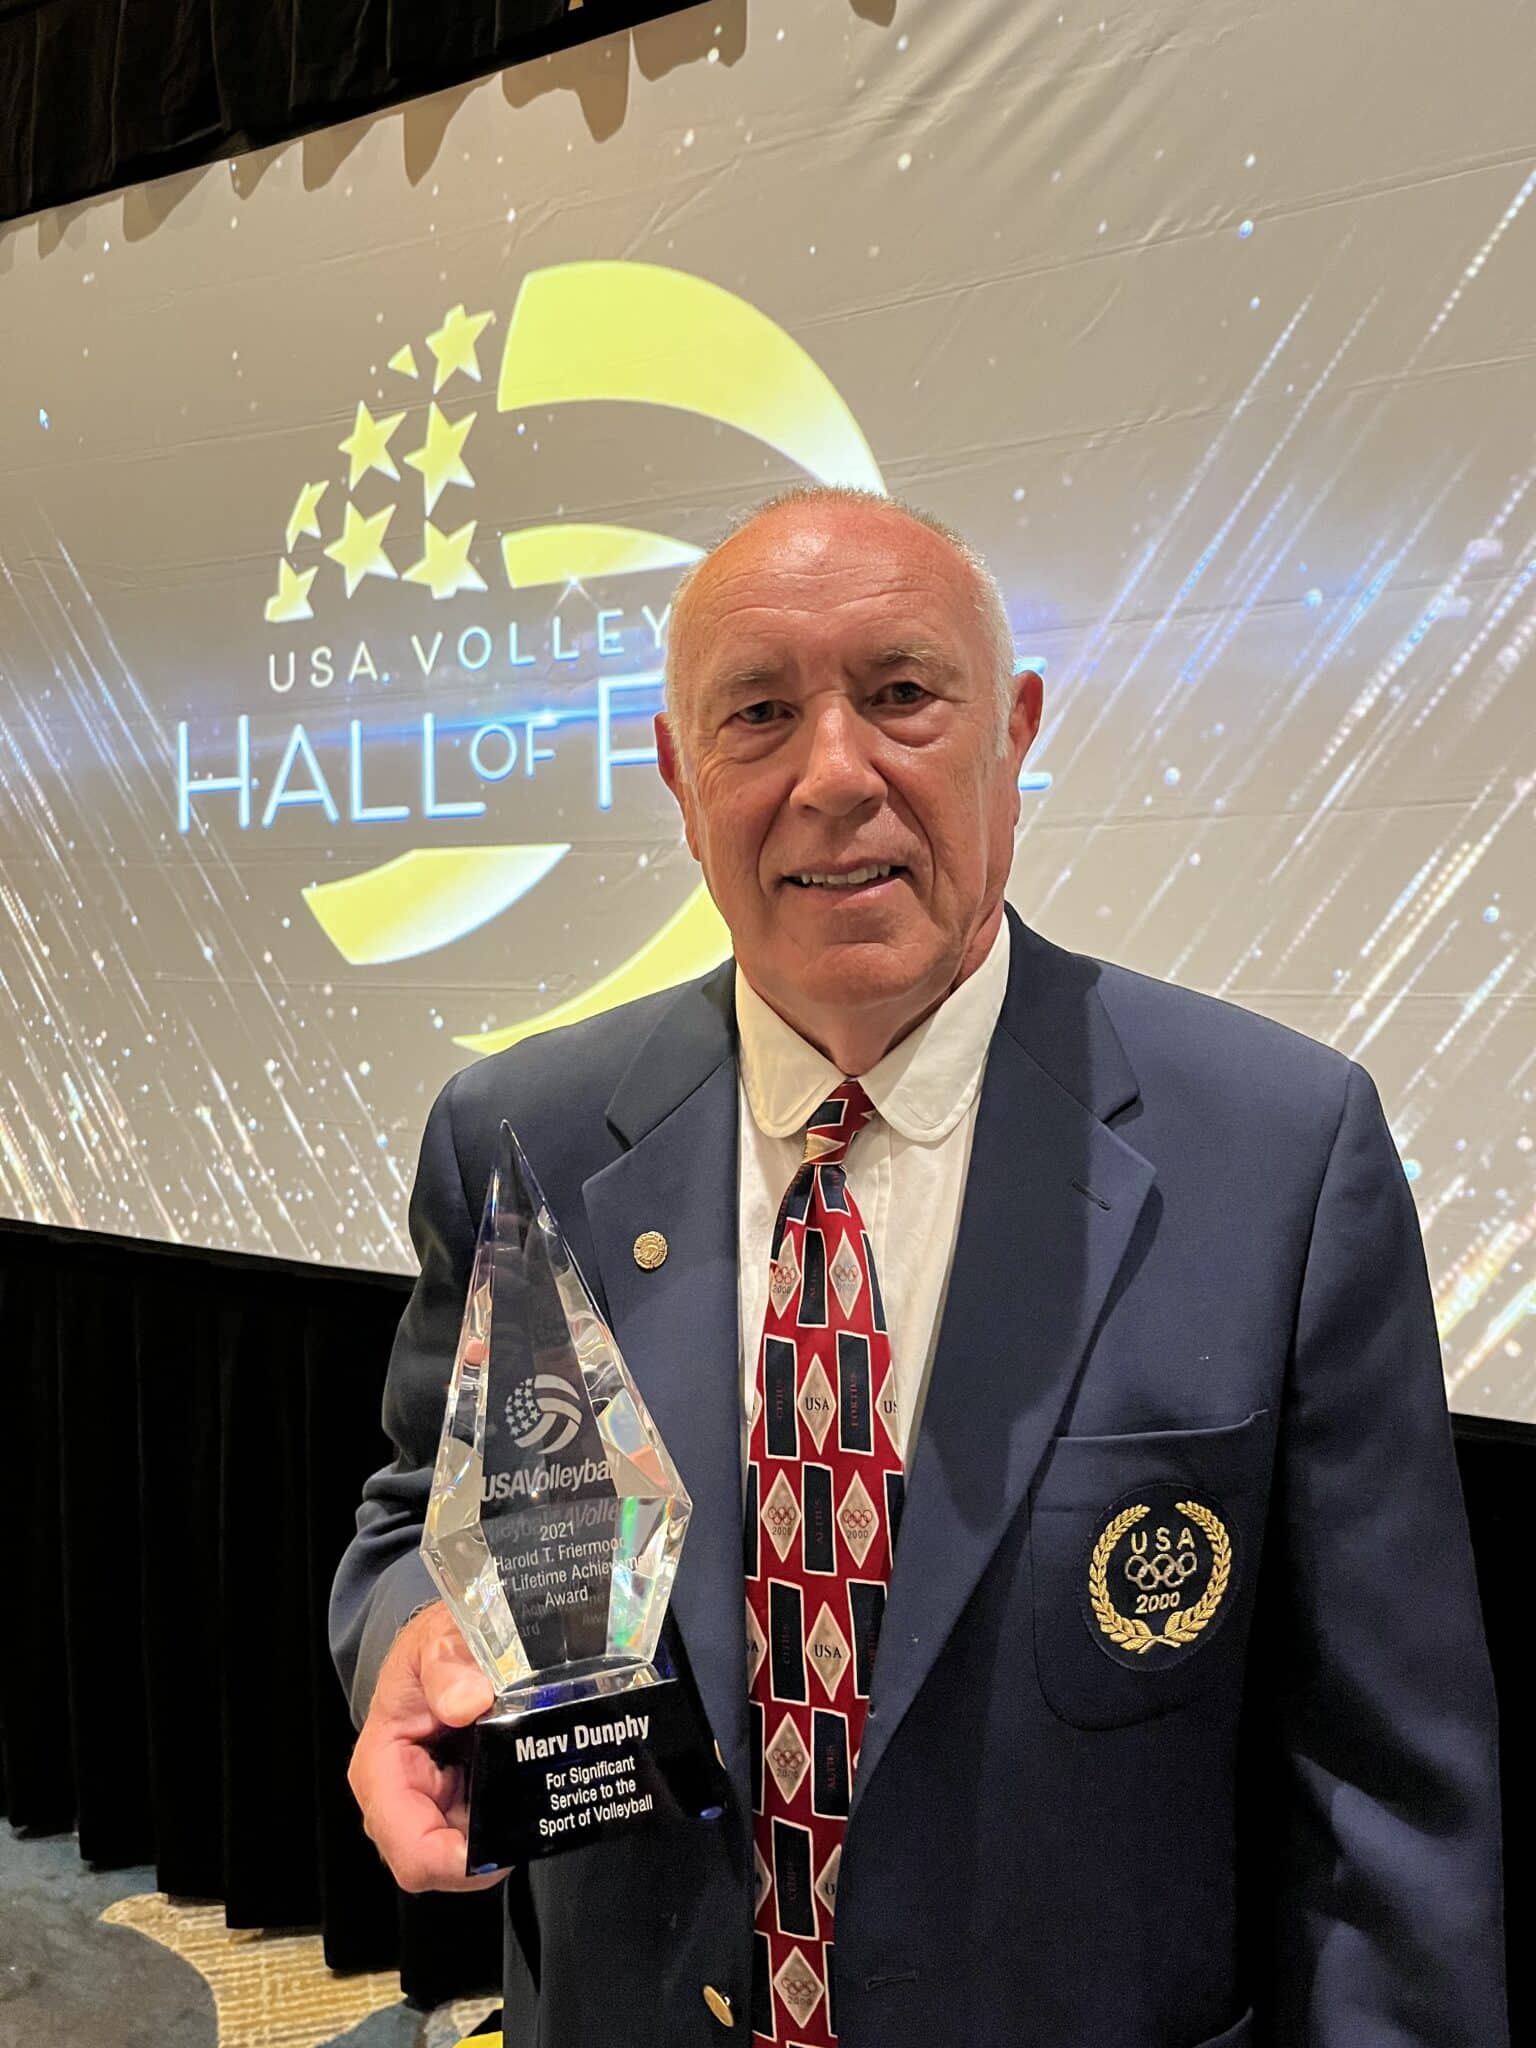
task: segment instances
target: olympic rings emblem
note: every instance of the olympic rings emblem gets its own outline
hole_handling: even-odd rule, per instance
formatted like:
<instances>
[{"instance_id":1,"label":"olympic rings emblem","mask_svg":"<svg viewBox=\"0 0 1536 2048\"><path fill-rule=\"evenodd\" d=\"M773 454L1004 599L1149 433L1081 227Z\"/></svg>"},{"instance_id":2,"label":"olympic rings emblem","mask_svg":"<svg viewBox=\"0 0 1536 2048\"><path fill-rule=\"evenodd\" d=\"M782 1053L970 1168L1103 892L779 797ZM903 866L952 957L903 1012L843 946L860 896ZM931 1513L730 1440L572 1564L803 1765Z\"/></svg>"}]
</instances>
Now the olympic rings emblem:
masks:
<instances>
[{"instance_id":1,"label":"olympic rings emblem","mask_svg":"<svg viewBox=\"0 0 1536 2048\"><path fill-rule=\"evenodd\" d=\"M1176 1501L1178 1512L1204 1534L1210 1557L1208 1581L1194 1604L1186 1608L1172 1604L1178 1597L1176 1589L1196 1568L1191 1550L1178 1547L1170 1551L1133 1551L1123 1567L1129 1581L1143 1591L1137 1607L1164 1611L1162 1630L1156 1631L1139 1615L1128 1615L1117 1608L1110 1594L1108 1574L1111 1558L1120 1542L1150 1515L1152 1509L1145 1502L1129 1506L1109 1520L1093 1547L1088 1569L1088 1606L1097 1629L1119 1649L1140 1658L1150 1651L1188 1649L1213 1620L1228 1591L1234 1564L1233 1544L1224 1524L1214 1510L1200 1502L1188 1499ZM1190 1561L1187 1569L1173 1561L1182 1557Z\"/></svg>"},{"instance_id":2,"label":"olympic rings emblem","mask_svg":"<svg viewBox=\"0 0 1536 2048\"><path fill-rule=\"evenodd\" d=\"M1123 1569L1125 1577L1138 1590L1143 1592L1172 1588L1184 1582L1199 1568L1193 1551L1186 1550L1178 1553L1166 1553L1149 1556L1133 1554L1126 1559Z\"/></svg>"}]
</instances>

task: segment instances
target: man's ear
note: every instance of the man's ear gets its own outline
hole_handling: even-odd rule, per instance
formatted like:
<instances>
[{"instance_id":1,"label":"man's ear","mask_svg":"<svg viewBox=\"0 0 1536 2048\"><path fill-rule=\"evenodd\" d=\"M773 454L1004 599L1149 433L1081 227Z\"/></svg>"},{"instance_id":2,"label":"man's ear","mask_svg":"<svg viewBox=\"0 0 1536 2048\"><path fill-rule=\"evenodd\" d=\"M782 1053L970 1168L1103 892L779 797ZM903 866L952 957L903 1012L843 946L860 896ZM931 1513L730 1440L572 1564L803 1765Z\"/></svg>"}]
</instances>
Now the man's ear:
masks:
<instances>
[{"instance_id":1,"label":"man's ear","mask_svg":"<svg viewBox=\"0 0 1536 2048\"><path fill-rule=\"evenodd\" d=\"M1023 670L1014 677L1013 695L1008 724L1008 750L1015 755L1015 774L1019 772L1038 734L1043 710L1043 679L1034 670Z\"/></svg>"},{"instance_id":2,"label":"man's ear","mask_svg":"<svg viewBox=\"0 0 1536 2048\"><path fill-rule=\"evenodd\" d=\"M682 763L681 754L666 713L656 713L653 723L659 773L681 812L686 840L690 852L696 861L700 860L694 825L692 794Z\"/></svg>"}]
</instances>

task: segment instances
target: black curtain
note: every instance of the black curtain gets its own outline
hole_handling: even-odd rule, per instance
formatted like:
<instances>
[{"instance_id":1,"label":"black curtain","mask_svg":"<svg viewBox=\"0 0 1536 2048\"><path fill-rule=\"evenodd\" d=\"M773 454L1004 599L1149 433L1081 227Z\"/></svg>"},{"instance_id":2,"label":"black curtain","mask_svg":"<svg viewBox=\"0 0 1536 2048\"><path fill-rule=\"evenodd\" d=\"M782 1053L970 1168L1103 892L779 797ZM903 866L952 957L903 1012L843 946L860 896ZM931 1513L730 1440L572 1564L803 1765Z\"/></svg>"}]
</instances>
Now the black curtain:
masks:
<instances>
[{"instance_id":1,"label":"black curtain","mask_svg":"<svg viewBox=\"0 0 1536 2048\"><path fill-rule=\"evenodd\" d=\"M384 1374L406 1283L0 1223L0 1399L7 1634L0 1680L0 1757L9 1819L25 1833L78 1831L81 1855L101 1867L152 1863L160 1888L176 1896L223 1900L233 1927L319 1925L329 1963L340 1970L399 1968L404 1995L423 2006L499 1986L501 1895L402 1897L363 1835L344 1775L353 1733L325 1641L326 1598L365 1477L391 1454L378 1422ZM1536 1971L1523 1941L1536 1887L1531 1818L1536 1769L1525 1734L1536 1712L1536 1671L1526 1645L1525 1530L1536 1473L1536 1427L1457 1417L1456 1439L1501 1707L1512 2029L1516 2048L1536 2043Z\"/></svg>"},{"instance_id":2,"label":"black curtain","mask_svg":"<svg viewBox=\"0 0 1536 2048\"><path fill-rule=\"evenodd\" d=\"M415 0L0 0L0 221L286 138L670 11L684 0L586 0Z\"/></svg>"},{"instance_id":3,"label":"black curtain","mask_svg":"<svg viewBox=\"0 0 1536 2048\"><path fill-rule=\"evenodd\" d=\"M353 1730L326 1645L325 1610L332 1573L350 1535L362 1480L391 1454L378 1422L383 1379L405 1283L0 1226L0 1413L4 1418L7 1643L0 1679L5 1811L24 1834L78 1830L80 1855L99 1868L153 1864L158 1887L177 1897L223 1900L231 1927L319 1926L333 1969L400 1969L403 1994L422 2006L500 1986L500 1894L403 1898L363 1834L345 1777Z\"/></svg>"},{"instance_id":4,"label":"black curtain","mask_svg":"<svg viewBox=\"0 0 1536 2048\"><path fill-rule=\"evenodd\" d=\"M1536 1713L1536 1671L1526 1627L1528 1563L1524 1540L1530 1518L1530 1498L1536 1483L1536 1426L1491 1419L1455 1417L1457 1458L1471 1527L1482 1607L1499 1700L1501 1783L1505 1856L1505 1904L1512 2048L1536 2048L1536 1960L1524 1943L1536 1905L1536 1762L1528 1735Z\"/></svg>"}]
</instances>

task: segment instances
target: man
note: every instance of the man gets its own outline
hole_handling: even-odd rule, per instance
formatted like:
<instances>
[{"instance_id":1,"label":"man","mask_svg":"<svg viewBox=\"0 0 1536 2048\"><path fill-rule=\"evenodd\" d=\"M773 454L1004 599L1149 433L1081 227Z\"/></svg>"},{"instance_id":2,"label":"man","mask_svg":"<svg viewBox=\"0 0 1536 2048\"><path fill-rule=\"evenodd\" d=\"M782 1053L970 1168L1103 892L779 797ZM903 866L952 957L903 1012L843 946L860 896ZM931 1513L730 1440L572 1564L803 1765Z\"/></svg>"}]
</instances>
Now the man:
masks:
<instances>
[{"instance_id":1,"label":"man","mask_svg":"<svg viewBox=\"0 0 1536 2048\"><path fill-rule=\"evenodd\" d=\"M1496 2048L1504 2040L1493 1707L1416 1218L1371 1081L1346 1059L1255 1016L1054 947L1004 909L1022 763L1040 724L1040 679L1018 675L997 589L959 538L888 502L841 491L775 500L704 559L675 603L659 759L736 955L718 974L470 1067L445 1089L427 1125L412 1212L422 1269L391 1364L385 1420L401 1455L371 1482L334 1595L335 1652L362 1729L351 1776L372 1838L407 1888L508 1885L508 2048L690 2048L734 2037L848 2048ZM498 1875L466 1880L461 1793L423 1746L491 1698L415 1557L480 1205L499 1119L513 1121L695 1502L669 1623L730 1771L734 1803L718 1825L658 1829ZM667 1260L642 1270L633 1243L661 1230Z\"/></svg>"}]
</instances>

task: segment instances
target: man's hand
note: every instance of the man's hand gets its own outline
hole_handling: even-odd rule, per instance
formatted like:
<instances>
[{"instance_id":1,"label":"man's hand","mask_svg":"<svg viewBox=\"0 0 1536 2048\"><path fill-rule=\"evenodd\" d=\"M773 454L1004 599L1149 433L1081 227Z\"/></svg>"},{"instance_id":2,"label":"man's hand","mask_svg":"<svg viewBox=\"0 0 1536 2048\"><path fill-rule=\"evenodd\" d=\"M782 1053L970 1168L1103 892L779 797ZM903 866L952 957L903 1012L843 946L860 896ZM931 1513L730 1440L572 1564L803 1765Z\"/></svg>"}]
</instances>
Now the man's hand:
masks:
<instances>
[{"instance_id":1,"label":"man's hand","mask_svg":"<svg viewBox=\"0 0 1536 2048\"><path fill-rule=\"evenodd\" d=\"M435 1762L428 1746L447 1729L466 1727L492 1706L494 1691L474 1660L447 1608L440 1601L413 1617L398 1634L380 1670L371 1708L354 1750L347 1778L363 1813L364 1827L403 1891L478 1891L500 1882L505 1870L467 1876L467 1804L462 1770Z\"/></svg>"}]
</instances>

